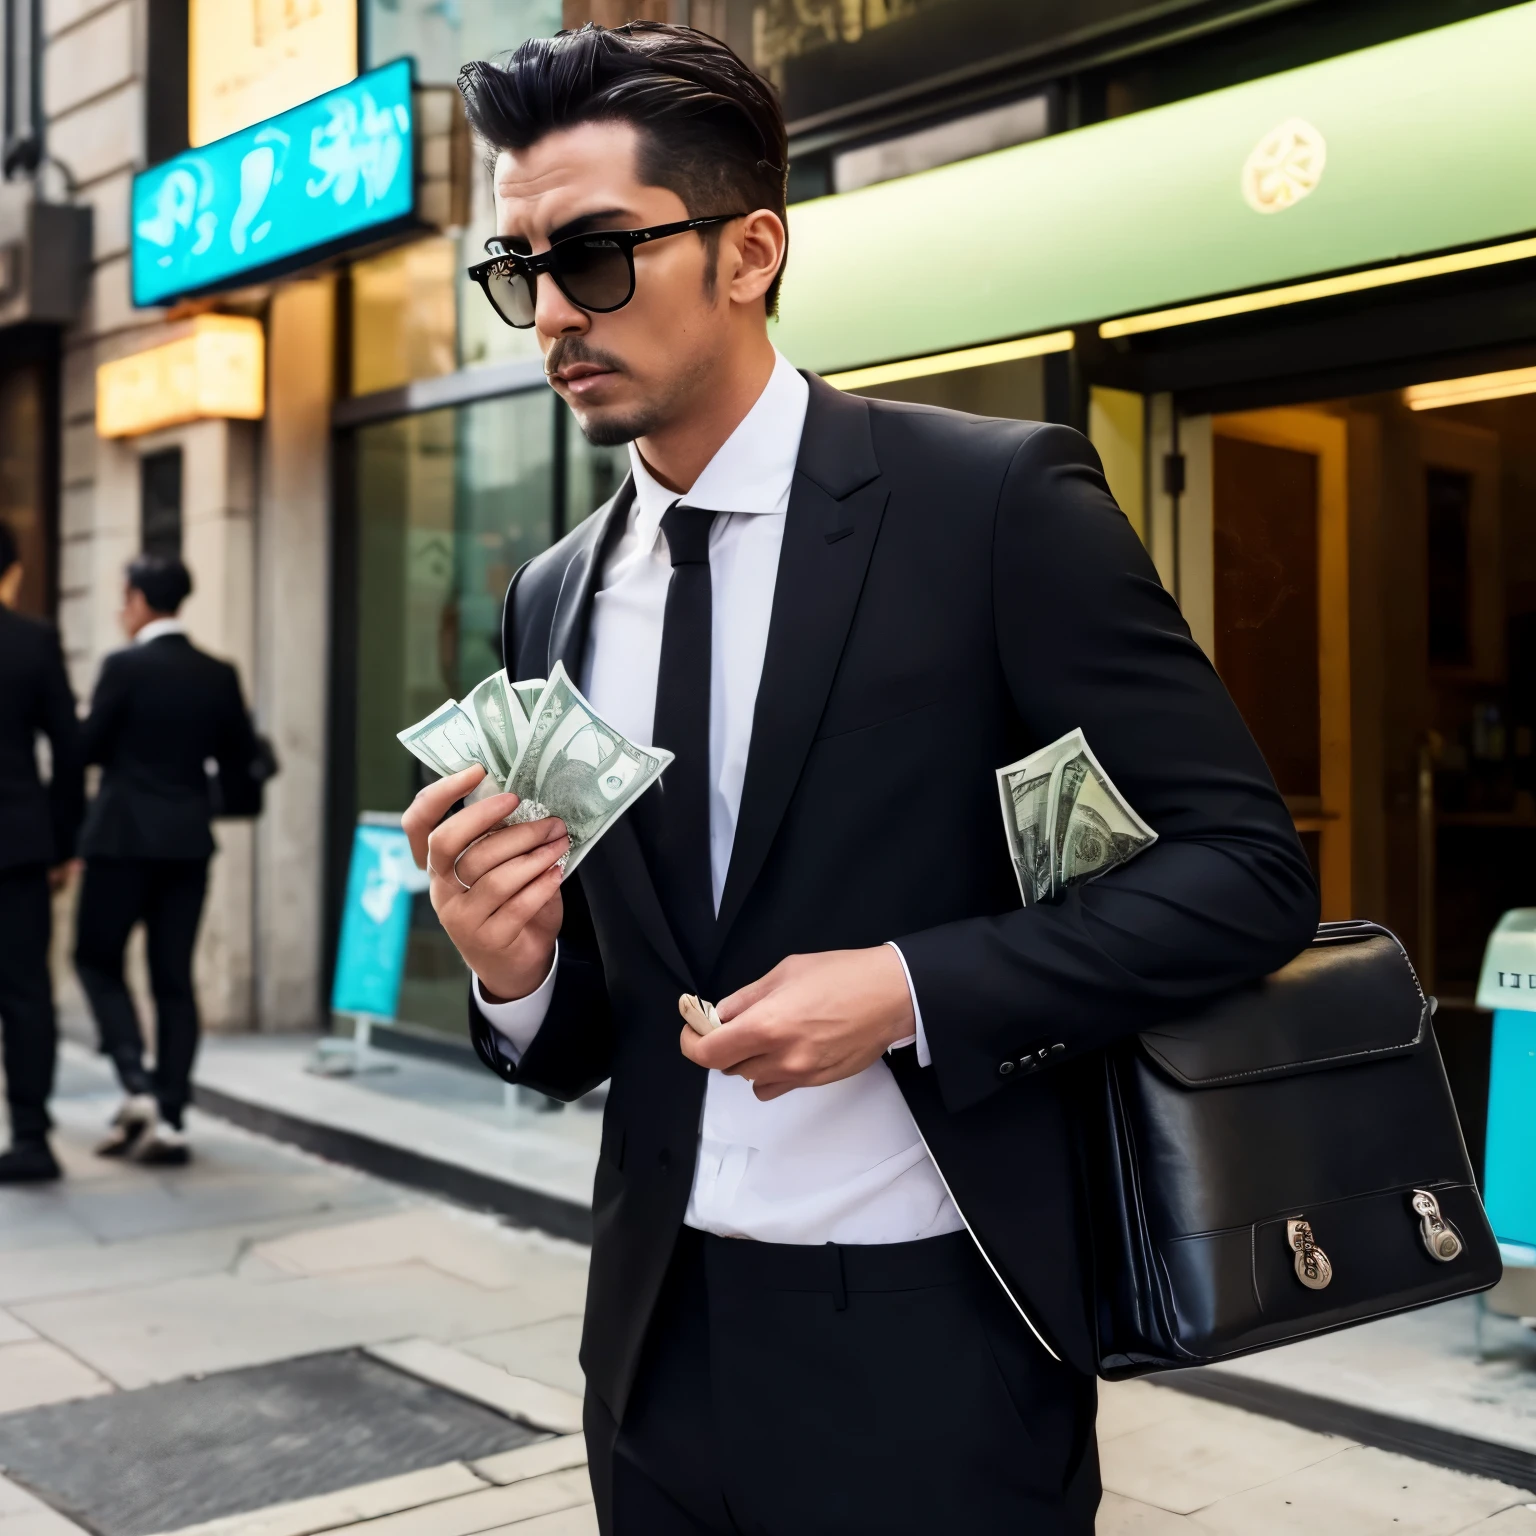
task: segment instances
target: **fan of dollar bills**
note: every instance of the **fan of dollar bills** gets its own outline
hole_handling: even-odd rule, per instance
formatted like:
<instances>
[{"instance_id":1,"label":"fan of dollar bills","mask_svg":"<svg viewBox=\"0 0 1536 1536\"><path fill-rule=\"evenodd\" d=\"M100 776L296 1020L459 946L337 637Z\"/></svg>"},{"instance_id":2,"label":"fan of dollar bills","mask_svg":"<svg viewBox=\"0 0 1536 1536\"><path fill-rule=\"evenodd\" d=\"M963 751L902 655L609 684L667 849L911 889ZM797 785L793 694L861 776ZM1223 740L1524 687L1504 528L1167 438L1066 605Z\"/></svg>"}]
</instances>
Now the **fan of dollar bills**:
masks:
<instances>
[{"instance_id":1,"label":"fan of dollar bills","mask_svg":"<svg viewBox=\"0 0 1536 1536\"><path fill-rule=\"evenodd\" d=\"M444 777L479 764L488 775L473 799L500 790L516 792L520 801L508 824L559 816L565 825L572 844L563 862L568 875L626 810L659 776L675 755L661 748L646 750L634 745L598 715L558 662L550 679L510 680L504 669L486 678L461 701L448 700L424 719L398 733L398 739L426 766Z\"/></svg>"},{"instance_id":2,"label":"fan of dollar bills","mask_svg":"<svg viewBox=\"0 0 1536 1536\"><path fill-rule=\"evenodd\" d=\"M1027 906L1061 898L1068 886L1089 880L1125 862L1156 841L1157 835L1130 807L1089 748L1081 730L1074 730L1050 745L996 771L1005 829L1023 902Z\"/></svg>"}]
</instances>

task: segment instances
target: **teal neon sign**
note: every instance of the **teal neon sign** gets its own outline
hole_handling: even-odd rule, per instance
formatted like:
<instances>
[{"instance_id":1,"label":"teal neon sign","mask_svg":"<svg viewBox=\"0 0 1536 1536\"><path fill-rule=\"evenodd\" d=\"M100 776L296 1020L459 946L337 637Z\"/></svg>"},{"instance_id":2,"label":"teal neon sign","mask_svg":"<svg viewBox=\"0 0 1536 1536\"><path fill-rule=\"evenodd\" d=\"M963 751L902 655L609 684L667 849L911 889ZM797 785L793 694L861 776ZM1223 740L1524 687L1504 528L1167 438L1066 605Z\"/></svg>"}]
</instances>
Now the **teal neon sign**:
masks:
<instances>
[{"instance_id":1,"label":"teal neon sign","mask_svg":"<svg viewBox=\"0 0 1536 1536\"><path fill-rule=\"evenodd\" d=\"M134 178L131 254L133 301L138 306L162 304L176 298L242 285L289 269L404 225L415 213L415 124L410 60L399 60L256 125L157 165Z\"/></svg>"}]
</instances>

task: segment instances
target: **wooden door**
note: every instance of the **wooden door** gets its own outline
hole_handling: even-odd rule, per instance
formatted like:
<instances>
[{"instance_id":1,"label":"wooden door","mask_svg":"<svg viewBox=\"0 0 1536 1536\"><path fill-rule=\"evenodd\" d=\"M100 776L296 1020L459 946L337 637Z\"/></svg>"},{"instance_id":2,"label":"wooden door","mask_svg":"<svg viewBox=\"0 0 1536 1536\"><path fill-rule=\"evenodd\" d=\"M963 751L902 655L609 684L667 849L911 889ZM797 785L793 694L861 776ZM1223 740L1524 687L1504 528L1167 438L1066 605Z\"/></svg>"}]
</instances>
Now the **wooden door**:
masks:
<instances>
[{"instance_id":1,"label":"wooden door","mask_svg":"<svg viewBox=\"0 0 1536 1536\"><path fill-rule=\"evenodd\" d=\"M1352 916L1351 766L1346 423L1341 418L1311 409L1280 409L1212 417L1211 478L1211 573L1214 661L1270 765L1318 875L1325 921Z\"/></svg>"}]
</instances>

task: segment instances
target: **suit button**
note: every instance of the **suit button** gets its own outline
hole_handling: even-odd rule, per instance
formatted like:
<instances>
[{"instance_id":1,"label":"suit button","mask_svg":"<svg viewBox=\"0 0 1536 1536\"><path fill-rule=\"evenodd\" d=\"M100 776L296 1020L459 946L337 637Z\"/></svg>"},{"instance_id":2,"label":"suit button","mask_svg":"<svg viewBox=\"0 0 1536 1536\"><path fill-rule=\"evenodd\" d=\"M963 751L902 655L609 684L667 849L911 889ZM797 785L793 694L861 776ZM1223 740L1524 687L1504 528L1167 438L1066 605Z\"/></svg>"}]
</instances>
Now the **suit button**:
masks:
<instances>
[{"instance_id":1,"label":"suit button","mask_svg":"<svg viewBox=\"0 0 1536 1536\"><path fill-rule=\"evenodd\" d=\"M999 1064L998 1070L999 1074L1005 1076L1011 1074L1015 1069L1015 1063L1011 1061L1006 1060Z\"/></svg>"},{"instance_id":2,"label":"suit button","mask_svg":"<svg viewBox=\"0 0 1536 1536\"><path fill-rule=\"evenodd\" d=\"M667 1148L663 1148L658 1151L658 1162L663 1171L669 1170L671 1161L670 1157L670 1153Z\"/></svg>"}]
</instances>

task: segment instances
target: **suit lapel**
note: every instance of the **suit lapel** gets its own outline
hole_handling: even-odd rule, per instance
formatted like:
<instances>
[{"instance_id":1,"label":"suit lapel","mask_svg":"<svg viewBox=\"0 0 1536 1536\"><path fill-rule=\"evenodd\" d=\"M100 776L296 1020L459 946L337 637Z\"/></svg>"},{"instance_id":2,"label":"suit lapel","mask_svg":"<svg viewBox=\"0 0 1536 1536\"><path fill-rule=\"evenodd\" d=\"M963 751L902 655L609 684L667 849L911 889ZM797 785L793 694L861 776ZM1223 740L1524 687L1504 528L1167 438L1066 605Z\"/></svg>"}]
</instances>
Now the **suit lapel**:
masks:
<instances>
[{"instance_id":1,"label":"suit lapel","mask_svg":"<svg viewBox=\"0 0 1536 1536\"><path fill-rule=\"evenodd\" d=\"M608 554L623 529L635 495L632 477L628 477L609 503L592 517L587 530L566 566L554 610L547 651L546 674L553 671L556 660L561 661L572 680L580 679L594 596Z\"/></svg>"},{"instance_id":2,"label":"suit lapel","mask_svg":"<svg viewBox=\"0 0 1536 1536\"><path fill-rule=\"evenodd\" d=\"M610 551L623 530L634 498L633 481L628 479L609 505L594 517L590 537L583 540L566 565L551 624L546 666L550 672L559 660L572 680L581 678L594 598ZM686 989L696 986L662 911L629 816L623 816L612 826L584 861L583 870L590 877L612 881L656 952Z\"/></svg>"},{"instance_id":3,"label":"suit lapel","mask_svg":"<svg viewBox=\"0 0 1536 1536\"><path fill-rule=\"evenodd\" d=\"M756 703L740 812L716 933L712 964L762 869L797 784L827 700L854 615L889 494L875 457L867 404L808 375L811 394L781 550L764 665Z\"/></svg>"}]
</instances>

